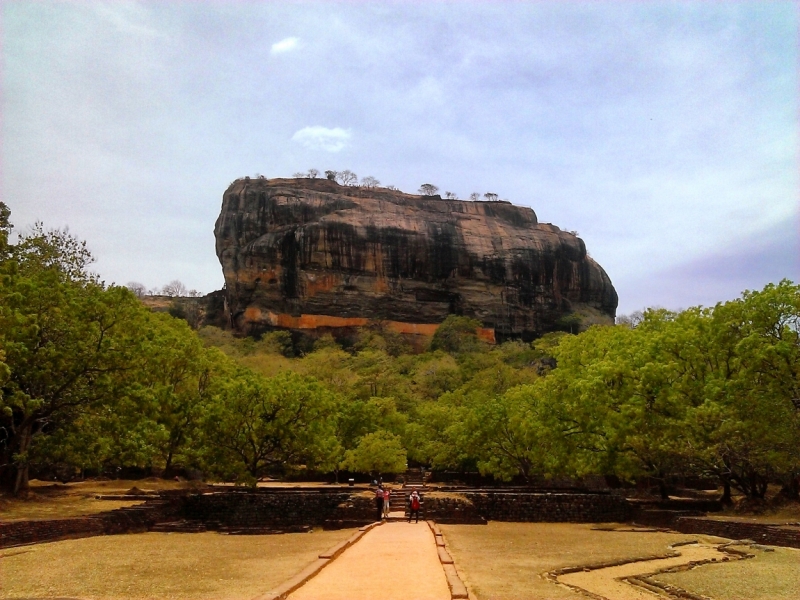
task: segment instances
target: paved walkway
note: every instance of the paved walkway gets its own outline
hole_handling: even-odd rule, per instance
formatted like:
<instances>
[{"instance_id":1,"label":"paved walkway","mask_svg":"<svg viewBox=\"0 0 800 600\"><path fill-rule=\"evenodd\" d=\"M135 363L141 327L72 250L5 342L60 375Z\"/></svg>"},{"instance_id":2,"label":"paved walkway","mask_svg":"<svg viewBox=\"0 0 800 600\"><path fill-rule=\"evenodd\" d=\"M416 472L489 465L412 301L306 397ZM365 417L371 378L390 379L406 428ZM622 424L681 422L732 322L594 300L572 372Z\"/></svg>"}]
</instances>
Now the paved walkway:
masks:
<instances>
[{"instance_id":1,"label":"paved walkway","mask_svg":"<svg viewBox=\"0 0 800 600\"><path fill-rule=\"evenodd\" d=\"M356 598L379 598L383 600L450 600L451 596L443 570L438 557L434 537L427 524L422 521L416 524L403 522L387 523L373 529L307 583L289 596L289 600L352 600Z\"/></svg>"}]
</instances>

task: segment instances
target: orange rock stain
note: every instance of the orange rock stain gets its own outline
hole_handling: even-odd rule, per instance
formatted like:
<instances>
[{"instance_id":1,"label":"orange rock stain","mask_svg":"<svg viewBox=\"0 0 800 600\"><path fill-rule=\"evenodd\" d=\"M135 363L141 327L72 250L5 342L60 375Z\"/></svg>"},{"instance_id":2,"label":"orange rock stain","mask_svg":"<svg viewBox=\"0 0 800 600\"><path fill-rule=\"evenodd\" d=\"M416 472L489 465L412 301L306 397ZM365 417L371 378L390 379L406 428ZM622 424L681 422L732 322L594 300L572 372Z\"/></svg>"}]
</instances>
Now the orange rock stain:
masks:
<instances>
[{"instance_id":1,"label":"orange rock stain","mask_svg":"<svg viewBox=\"0 0 800 600\"><path fill-rule=\"evenodd\" d=\"M255 307L248 307L245 311L244 315L246 322L265 322L272 326L293 329L311 330L321 328L360 327L364 327L376 322L370 319L355 317L340 317L325 315L302 314L298 317L287 314L269 312L265 313ZM432 337L438 328L440 324L421 324L392 321L380 321L384 326L391 331L399 334ZM492 328L478 328L477 333L478 338L485 342L492 344L496 343L495 332Z\"/></svg>"}]
</instances>

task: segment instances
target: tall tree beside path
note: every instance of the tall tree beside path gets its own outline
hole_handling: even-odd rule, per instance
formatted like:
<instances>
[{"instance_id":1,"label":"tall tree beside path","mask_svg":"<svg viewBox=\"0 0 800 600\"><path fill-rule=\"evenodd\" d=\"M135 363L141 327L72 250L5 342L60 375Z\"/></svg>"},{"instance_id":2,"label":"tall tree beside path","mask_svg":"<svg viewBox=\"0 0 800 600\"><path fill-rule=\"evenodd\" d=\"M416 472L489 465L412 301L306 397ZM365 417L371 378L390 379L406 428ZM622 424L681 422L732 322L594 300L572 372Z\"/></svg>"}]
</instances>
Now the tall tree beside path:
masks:
<instances>
[{"instance_id":1,"label":"tall tree beside path","mask_svg":"<svg viewBox=\"0 0 800 600\"><path fill-rule=\"evenodd\" d=\"M125 371L135 359L137 326L145 309L127 289L115 287L105 289L87 269L92 257L83 243L61 231L46 231L37 224L30 233L21 236L17 244L7 250L0 265L0 352L8 369L0 394L0 485L6 490L17 493L27 487L30 453L37 441L63 422L76 419L87 406L113 399L115 392L115 376Z\"/></svg>"},{"instance_id":2,"label":"tall tree beside path","mask_svg":"<svg viewBox=\"0 0 800 600\"><path fill-rule=\"evenodd\" d=\"M399 436L385 430L379 430L363 436L356 447L346 453L342 466L347 470L364 473L378 472L384 474L390 473L395 474L405 471L407 464L407 454Z\"/></svg>"},{"instance_id":3,"label":"tall tree beside path","mask_svg":"<svg viewBox=\"0 0 800 600\"><path fill-rule=\"evenodd\" d=\"M141 440L150 453L139 453L144 460L139 466L157 464L162 466L168 476L176 464L183 466L196 464L201 439L199 429L201 419L213 395L234 371L233 363L218 350L204 348L201 341L183 320L173 318L165 314L147 314L148 323L142 332L135 376L126 389L127 411L120 409L115 417L123 428L140 434L133 437Z\"/></svg>"},{"instance_id":4,"label":"tall tree beside path","mask_svg":"<svg viewBox=\"0 0 800 600\"><path fill-rule=\"evenodd\" d=\"M334 395L312 378L304 377L292 372L283 372L270 379L242 370L235 377L231 377L217 394L206 412L204 445L206 452L206 465L209 470L225 478L234 478L239 482L255 485L260 478L270 473L286 472L298 467L333 469L340 453L335 424L338 402Z\"/></svg>"},{"instance_id":5,"label":"tall tree beside path","mask_svg":"<svg viewBox=\"0 0 800 600\"><path fill-rule=\"evenodd\" d=\"M703 312L705 334L699 340L699 354L692 360L689 380L694 387L699 379L704 385L697 393L688 421L692 452L688 456L695 468L719 477L729 499L731 486L752 499L764 498L769 483L783 483L785 493L797 498L800 472L800 404L798 400L798 383L800 379L800 286L785 280L777 284L770 284L760 291L746 292L740 299L720 304Z\"/></svg>"}]
</instances>

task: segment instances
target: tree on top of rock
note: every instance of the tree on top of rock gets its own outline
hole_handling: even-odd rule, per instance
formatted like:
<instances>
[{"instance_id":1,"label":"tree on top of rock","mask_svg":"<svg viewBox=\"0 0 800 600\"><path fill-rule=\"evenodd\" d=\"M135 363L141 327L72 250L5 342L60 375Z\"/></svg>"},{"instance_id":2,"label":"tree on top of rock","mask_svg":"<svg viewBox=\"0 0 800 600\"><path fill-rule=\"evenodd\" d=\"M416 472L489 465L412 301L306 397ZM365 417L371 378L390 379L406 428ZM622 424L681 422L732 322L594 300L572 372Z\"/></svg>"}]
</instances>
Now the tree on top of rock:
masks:
<instances>
[{"instance_id":1,"label":"tree on top of rock","mask_svg":"<svg viewBox=\"0 0 800 600\"><path fill-rule=\"evenodd\" d=\"M419 191L421 195L428 196L433 196L438 192L439 188L433 184L425 183L420 186Z\"/></svg>"},{"instance_id":2,"label":"tree on top of rock","mask_svg":"<svg viewBox=\"0 0 800 600\"><path fill-rule=\"evenodd\" d=\"M127 283L125 287L131 291L137 298L141 299L147 295L147 289L145 285L139 282L132 281Z\"/></svg>"},{"instance_id":3,"label":"tree on top of rock","mask_svg":"<svg viewBox=\"0 0 800 600\"><path fill-rule=\"evenodd\" d=\"M185 285L179 280L174 280L163 286L162 291L163 295L170 297L179 297L187 295L187 289Z\"/></svg>"},{"instance_id":4,"label":"tree on top of rock","mask_svg":"<svg viewBox=\"0 0 800 600\"><path fill-rule=\"evenodd\" d=\"M361 181L361 185L367 188L375 188L380 185L380 181L374 177L370 176L366 176Z\"/></svg>"},{"instance_id":5,"label":"tree on top of rock","mask_svg":"<svg viewBox=\"0 0 800 600\"><path fill-rule=\"evenodd\" d=\"M353 186L357 184L358 178L356 174L349 170L345 170L337 173L337 178L338 182L342 185L349 186Z\"/></svg>"}]
</instances>

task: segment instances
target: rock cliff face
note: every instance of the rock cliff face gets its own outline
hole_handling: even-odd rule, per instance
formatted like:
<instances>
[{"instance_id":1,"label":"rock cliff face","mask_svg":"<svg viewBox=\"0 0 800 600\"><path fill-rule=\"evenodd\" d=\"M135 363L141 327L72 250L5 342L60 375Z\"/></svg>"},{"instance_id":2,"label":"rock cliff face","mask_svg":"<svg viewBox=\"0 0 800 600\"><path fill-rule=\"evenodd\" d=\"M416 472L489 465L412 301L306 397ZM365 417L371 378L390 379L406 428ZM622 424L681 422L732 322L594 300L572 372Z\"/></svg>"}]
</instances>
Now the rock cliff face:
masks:
<instances>
[{"instance_id":1,"label":"rock cliff face","mask_svg":"<svg viewBox=\"0 0 800 600\"><path fill-rule=\"evenodd\" d=\"M538 223L534 210L504 202L473 202L409 195L395 190L348 187L323 179L241 179L233 183L224 194L221 213L215 225L216 249L225 276L227 305L233 327L241 332L254 333L274 328L319 329L358 327L378 320L399 333L430 335L450 313L477 318L486 328L480 333L486 340L520 337L527 340L559 327L559 321L572 312L612 321L617 305L617 295L605 271L587 255L583 240L552 225Z\"/></svg>"}]
</instances>

